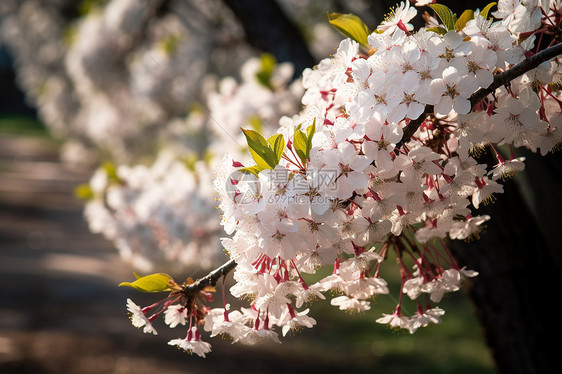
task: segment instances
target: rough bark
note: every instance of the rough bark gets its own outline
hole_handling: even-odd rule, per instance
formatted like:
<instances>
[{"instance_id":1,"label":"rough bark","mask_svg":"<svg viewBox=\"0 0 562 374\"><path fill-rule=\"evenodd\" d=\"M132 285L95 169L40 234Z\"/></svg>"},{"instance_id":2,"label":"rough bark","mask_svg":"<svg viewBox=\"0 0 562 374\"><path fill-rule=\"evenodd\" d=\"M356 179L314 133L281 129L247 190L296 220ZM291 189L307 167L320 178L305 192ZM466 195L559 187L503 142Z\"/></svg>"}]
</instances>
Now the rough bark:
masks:
<instances>
[{"instance_id":1,"label":"rough bark","mask_svg":"<svg viewBox=\"0 0 562 374\"><path fill-rule=\"evenodd\" d=\"M470 294L482 326L484 334L493 356L499 373L513 374L554 373L560 365L555 350L557 323L553 317L554 305L550 305L553 295L553 288L562 269L558 260L549 246L544 234L536 219L536 213L540 214L543 209L539 206L535 206L535 214L528 206L525 198L514 181L510 181L504 184L505 193L498 197L495 203L480 209L479 213L488 214L492 217L488 223L486 232L479 240L469 243L454 241L453 251L461 264L478 271L480 275L473 279ZM549 217L557 227L562 228L562 221L559 217ZM536 164L548 165L544 160L532 160ZM554 186L549 193L555 195Z\"/></svg>"}]
</instances>

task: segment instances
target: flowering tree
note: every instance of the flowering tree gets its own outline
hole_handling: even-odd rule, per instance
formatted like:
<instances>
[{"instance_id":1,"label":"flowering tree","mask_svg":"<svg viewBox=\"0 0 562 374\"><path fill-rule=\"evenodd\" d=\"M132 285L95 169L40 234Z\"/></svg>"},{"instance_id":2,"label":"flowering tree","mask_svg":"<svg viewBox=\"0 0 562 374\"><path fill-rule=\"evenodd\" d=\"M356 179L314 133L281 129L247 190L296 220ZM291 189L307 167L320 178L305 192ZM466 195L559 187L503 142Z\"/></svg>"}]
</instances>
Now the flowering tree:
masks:
<instances>
[{"instance_id":1,"label":"flowering tree","mask_svg":"<svg viewBox=\"0 0 562 374\"><path fill-rule=\"evenodd\" d=\"M562 142L558 128L561 116L560 85L560 3L551 1L521 3L502 1L474 11L468 10L458 16L441 4L428 4L434 16L427 14L425 27L415 30L409 23L418 10L403 2L372 32L356 15L330 13L330 23L347 36L333 55L303 73L303 110L291 117L282 117L278 131L267 138L254 129L242 129L252 161L226 155L216 171L215 188L220 197L222 224L229 237L220 240L231 259L202 279L179 282L160 272L121 284L146 292L166 292L168 296L143 309L130 300L126 303L134 325L156 335L153 322L162 314L168 326L187 325L187 336L168 342L204 357L212 347L202 338L201 329L212 336L227 335L241 344L254 344L265 339L280 342L278 334L303 326L311 328L316 324L304 304L334 294L330 303L342 310L363 312L371 308L370 299L390 291L380 272L390 257L398 260L401 280L395 309L382 314L377 322L412 332L439 321L444 312L438 305L444 294L459 290L462 280L478 274L462 266L449 251L449 241L477 238L489 215L477 215L477 209L504 191L499 181L524 168L524 159L515 156L514 149L519 146L546 155ZM211 308L212 293L220 279L232 272L236 283L230 290L232 296L250 298L250 307L232 311L223 293L223 307ZM496 161L491 169L477 157L485 149L490 149ZM308 276L328 266L333 274L319 279ZM416 304L416 313L406 315L404 305L409 302Z\"/></svg>"},{"instance_id":2,"label":"flowering tree","mask_svg":"<svg viewBox=\"0 0 562 374\"><path fill-rule=\"evenodd\" d=\"M289 79L315 63L295 28L282 15L276 3L248 0L203 2L118 0L89 2L84 15L70 22L42 2L26 1L6 23L5 31L14 41L27 38L33 43L14 43L24 86L39 106L40 113L55 133L67 138L65 154L70 161L111 158L80 191L87 198L86 213L91 229L113 241L123 257L144 273L156 271L181 272L187 264L216 269L199 280L177 280L162 272L121 283L144 292L162 292L167 294L147 308L126 301L133 325L155 335L159 316L169 327L186 326L187 335L168 343L204 357L212 349L204 335L229 335L235 343L252 344L264 340L280 342L279 335L300 327L312 328L316 323L305 304L325 298L342 311L368 311L375 296L391 292L380 271L392 261L398 262L401 282L395 309L382 311L377 322L410 332L441 321L440 299L447 293L457 291L465 278L489 280L489 252L502 262L508 237L494 243L495 248L475 251L462 240L493 237L493 231L481 236L483 225L519 227L530 235L513 236L512 248L539 237L521 206L510 214L488 211L486 204L512 185L500 183L525 167L525 159L515 153L522 148L544 155L559 147L561 140L560 1L498 1L478 10L454 11L433 1L416 1L426 24L416 30L410 23L419 11L408 2L399 4L373 31L356 15L329 13L329 23L346 36L335 52L292 84ZM233 274L232 297L250 299L248 307L233 311L224 292L222 308L212 304L214 288L229 274ZM520 365L527 355L514 353L502 371L547 372L552 366L543 351L532 367ZM235 45L237 60L249 60L240 68L240 78L208 79L213 67L232 74L240 64L222 56L222 66L211 58ZM231 21L230 10L239 19L251 44L295 65L278 64L271 55L249 59L253 51L240 39L240 25ZM485 283L481 303L493 307L499 284ZM286 0L284 6L302 11L313 2ZM503 342L502 346L540 345L540 339L525 341L526 334L515 344ZM209 110L186 110L186 101L202 101ZM220 198L221 218L215 214L213 188ZM553 277L557 268L543 259L544 271ZM200 85L208 87L194 98L190 92ZM541 287L527 276L523 283ZM199 65L194 56L210 57ZM517 199L517 191L510 191L510 199ZM221 239L221 224L228 236Z\"/></svg>"}]
</instances>

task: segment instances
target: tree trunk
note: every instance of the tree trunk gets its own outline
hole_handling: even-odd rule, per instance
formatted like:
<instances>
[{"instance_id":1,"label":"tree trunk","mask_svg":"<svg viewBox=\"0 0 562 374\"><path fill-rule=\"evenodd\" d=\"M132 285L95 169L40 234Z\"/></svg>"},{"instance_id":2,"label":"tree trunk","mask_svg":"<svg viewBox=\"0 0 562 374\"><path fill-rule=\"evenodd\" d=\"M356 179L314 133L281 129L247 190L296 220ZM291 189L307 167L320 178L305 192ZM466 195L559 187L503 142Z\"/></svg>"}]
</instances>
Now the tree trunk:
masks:
<instances>
[{"instance_id":1,"label":"tree trunk","mask_svg":"<svg viewBox=\"0 0 562 374\"><path fill-rule=\"evenodd\" d=\"M478 214L489 214L491 219L487 224L487 229L481 239L470 243L453 241L453 251L462 265L479 272L479 277L473 278L470 293L499 373L513 374L552 373L558 372L560 364L555 350L557 322L553 317L554 305L550 304L555 283L561 273L560 256L555 250L561 248L550 248L548 243L555 243L552 236L560 233L546 232L542 229L547 225L562 229L560 215L555 216L543 214L548 208L537 199L552 198L550 207L556 209L561 208L559 196L560 186L554 180L556 176L553 170L549 170L547 160L539 160L540 156L532 155L527 158L527 166L531 174L526 183L527 196L534 200L534 209L530 209L526 200L514 180L504 183L504 192L494 203L479 210ZM543 189L540 196L532 194L538 185ZM541 175L544 180L538 178L532 173ZM549 221L541 226L540 220Z\"/></svg>"},{"instance_id":2,"label":"tree trunk","mask_svg":"<svg viewBox=\"0 0 562 374\"><path fill-rule=\"evenodd\" d=\"M224 3L231 9L242 25L245 31L248 42L257 49L273 54L279 62L289 62L293 63L295 70L295 78L299 76L305 68L312 68L316 63L296 25L288 18L276 1L270 0L224 0Z\"/></svg>"}]
</instances>

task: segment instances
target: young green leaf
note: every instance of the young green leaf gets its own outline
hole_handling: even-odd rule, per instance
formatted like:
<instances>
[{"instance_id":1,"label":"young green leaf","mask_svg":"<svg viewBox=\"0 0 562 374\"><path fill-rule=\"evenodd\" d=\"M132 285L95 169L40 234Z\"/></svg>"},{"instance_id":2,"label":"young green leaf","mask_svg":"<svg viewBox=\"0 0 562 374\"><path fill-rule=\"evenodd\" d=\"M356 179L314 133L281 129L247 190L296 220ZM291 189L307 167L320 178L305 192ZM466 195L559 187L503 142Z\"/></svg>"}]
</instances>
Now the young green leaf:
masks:
<instances>
[{"instance_id":1,"label":"young green leaf","mask_svg":"<svg viewBox=\"0 0 562 374\"><path fill-rule=\"evenodd\" d=\"M368 44L367 39L370 32L368 28L362 20L357 16L352 14L328 13L328 17L329 23L333 26L340 32L358 43L368 49L372 48Z\"/></svg>"},{"instance_id":2,"label":"young green leaf","mask_svg":"<svg viewBox=\"0 0 562 374\"><path fill-rule=\"evenodd\" d=\"M314 135L316 128L315 126L316 118L314 118L312 125L309 126L306 131L309 142L313 141L312 140L312 136Z\"/></svg>"},{"instance_id":3,"label":"young green leaf","mask_svg":"<svg viewBox=\"0 0 562 374\"><path fill-rule=\"evenodd\" d=\"M75 188L74 193L76 197L82 200L86 200L86 201L90 200L94 198L94 193L89 184L80 184Z\"/></svg>"},{"instance_id":4,"label":"young green leaf","mask_svg":"<svg viewBox=\"0 0 562 374\"><path fill-rule=\"evenodd\" d=\"M263 124L261 119L259 116L255 115L256 116L252 116L247 119L248 124L250 125L252 129L258 132L261 132L263 129Z\"/></svg>"},{"instance_id":5,"label":"young green leaf","mask_svg":"<svg viewBox=\"0 0 562 374\"><path fill-rule=\"evenodd\" d=\"M172 34L162 39L158 44L158 45L167 56L171 56L177 51L178 47L180 47L182 42L182 38L181 36L176 34Z\"/></svg>"},{"instance_id":6,"label":"young green leaf","mask_svg":"<svg viewBox=\"0 0 562 374\"><path fill-rule=\"evenodd\" d=\"M303 164L307 162L308 157L307 150L307 137L301 130L297 130L296 132L295 130L294 136L293 147L298 156Z\"/></svg>"},{"instance_id":7,"label":"young green leaf","mask_svg":"<svg viewBox=\"0 0 562 374\"><path fill-rule=\"evenodd\" d=\"M264 86L271 89L272 87L271 82L271 78L273 74L275 66L277 62L274 56L268 53L262 54L260 59L261 61L261 69L256 73L256 77L259 83Z\"/></svg>"},{"instance_id":8,"label":"young green leaf","mask_svg":"<svg viewBox=\"0 0 562 374\"><path fill-rule=\"evenodd\" d=\"M494 2L491 2L485 7L484 8L480 13L480 14L485 20L488 16L488 14L492 7L496 5L498 3Z\"/></svg>"},{"instance_id":9,"label":"young green leaf","mask_svg":"<svg viewBox=\"0 0 562 374\"><path fill-rule=\"evenodd\" d=\"M461 15L458 19L455 24L455 31L461 31L466 25L466 23L474 18L474 11L469 9L466 9Z\"/></svg>"},{"instance_id":10,"label":"young green leaf","mask_svg":"<svg viewBox=\"0 0 562 374\"><path fill-rule=\"evenodd\" d=\"M135 273L136 280L133 282L121 282L118 287L125 286L131 287L138 290L142 292L164 292L171 291L174 289L179 289L179 286L175 283L173 279L170 275L163 273L157 273L142 277L138 277Z\"/></svg>"},{"instance_id":11,"label":"young green leaf","mask_svg":"<svg viewBox=\"0 0 562 374\"><path fill-rule=\"evenodd\" d=\"M273 151L276 157L275 162L276 160L276 165L279 164L285 148L285 142L284 138L282 134L276 134L272 136L267 140L269 146Z\"/></svg>"},{"instance_id":12,"label":"young green leaf","mask_svg":"<svg viewBox=\"0 0 562 374\"><path fill-rule=\"evenodd\" d=\"M312 138L315 132L315 118L313 124L309 126L306 130L306 136L303 131L299 130L295 131L294 135L294 139L293 146L297 154L301 160L303 164L307 164L306 163L310 157L310 152L312 148Z\"/></svg>"},{"instance_id":13,"label":"young green leaf","mask_svg":"<svg viewBox=\"0 0 562 374\"><path fill-rule=\"evenodd\" d=\"M110 162L105 162L102 166L106 173L109 181L119 183L120 179L117 173L117 169L114 163Z\"/></svg>"},{"instance_id":14,"label":"young green leaf","mask_svg":"<svg viewBox=\"0 0 562 374\"><path fill-rule=\"evenodd\" d=\"M443 36L444 35L448 32L447 31L445 28L439 26L437 27L428 28L427 31L435 32L436 33Z\"/></svg>"},{"instance_id":15,"label":"young green leaf","mask_svg":"<svg viewBox=\"0 0 562 374\"><path fill-rule=\"evenodd\" d=\"M257 165L253 165L255 166L241 168L240 171L250 173L257 177L258 177L260 172L264 170L264 169Z\"/></svg>"},{"instance_id":16,"label":"young green leaf","mask_svg":"<svg viewBox=\"0 0 562 374\"><path fill-rule=\"evenodd\" d=\"M440 4L428 4L428 6L432 8L437 14L441 21L448 31L454 30L457 19L456 15L447 6Z\"/></svg>"},{"instance_id":17,"label":"young green leaf","mask_svg":"<svg viewBox=\"0 0 562 374\"><path fill-rule=\"evenodd\" d=\"M276 161L276 156L273 150L269 147L268 143L264 137L256 131L247 129L242 129L247 141L249 148L251 154L253 158L257 165L263 169L273 169L278 164Z\"/></svg>"}]
</instances>

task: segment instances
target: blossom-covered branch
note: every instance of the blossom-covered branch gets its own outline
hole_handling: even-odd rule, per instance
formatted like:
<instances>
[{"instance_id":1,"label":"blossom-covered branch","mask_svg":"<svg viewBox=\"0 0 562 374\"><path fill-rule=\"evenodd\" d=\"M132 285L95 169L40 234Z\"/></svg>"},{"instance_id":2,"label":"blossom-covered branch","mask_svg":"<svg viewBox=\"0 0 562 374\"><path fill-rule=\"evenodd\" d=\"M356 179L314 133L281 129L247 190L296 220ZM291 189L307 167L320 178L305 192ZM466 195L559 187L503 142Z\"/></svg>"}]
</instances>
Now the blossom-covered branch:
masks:
<instances>
[{"instance_id":1,"label":"blossom-covered branch","mask_svg":"<svg viewBox=\"0 0 562 374\"><path fill-rule=\"evenodd\" d=\"M473 108L476 105L489 94L494 92L498 88L505 85L529 71L537 67L543 63L558 56L562 55L562 43L559 43L537 53L514 65L507 70L495 75L493 83L488 88L481 88L470 97L470 101Z\"/></svg>"},{"instance_id":2,"label":"blossom-covered branch","mask_svg":"<svg viewBox=\"0 0 562 374\"><path fill-rule=\"evenodd\" d=\"M535 54L514 65L507 70L494 75L493 83L488 87L479 89L471 95L470 99L471 107L473 107L489 94L494 92L498 88L505 85L529 71L537 67L541 64L562 54L562 43L559 43ZM434 110L433 106L428 105L422 114L416 119L410 121L404 129L404 133L401 141L396 144L396 148L400 148L404 143L408 142L425 120L428 113L432 113Z\"/></svg>"},{"instance_id":3,"label":"blossom-covered branch","mask_svg":"<svg viewBox=\"0 0 562 374\"><path fill-rule=\"evenodd\" d=\"M241 344L254 344L266 340L280 342L276 327L285 336L290 330L317 324L304 305L316 299L331 298L330 303L341 310L359 312L370 310L372 299L391 293L382 271L390 258L399 263L400 285L395 309L377 318L377 322L412 332L427 325L440 323L445 312L438 305L445 294L459 290L464 279L476 276L478 272L462 267L444 245L448 239L464 240L478 237L489 215L478 215L478 208L504 191L500 181L524 167L524 160L510 155L508 160L496 151L496 166L481 165L474 156L483 146L525 147L533 151L550 152L562 143L562 89L552 82L561 78L562 68L558 60L541 63L559 54L559 46L544 54L536 50L534 31L547 24L561 33L559 4L552 2L548 10L535 5L500 1L494 20L487 14L494 4L459 19L445 6L430 4L440 19L415 32L409 22L417 12L408 1L395 8L373 33L358 17L331 13L329 21L350 38L342 40L335 54L303 72L303 111L280 119L277 133L265 136L251 125L242 130L252 159L226 154L216 169L214 185L220 200L221 222L227 235L220 241L232 260L184 290L174 310L182 312L177 321L190 323L188 337L168 342L204 356L211 348L201 340L199 325L212 336L227 335ZM250 299L250 307L232 311L224 294L222 307L208 308L213 283L232 270L235 283L229 290L232 297ZM474 102L483 89L494 89L494 95L477 107ZM331 274L320 279L302 276L329 267ZM521 63L533 48L538 56L527 63ZM137 327L149 326L139 315ZM511 75L493 75L498 71L512 71ZM161 302L166 304L175 298L173 294ZM146 318L152 323L158 312ZM520 39L521 32L532 36ZM507 77L512 83L504 88Z\"/></svg>"}]
</instances>

